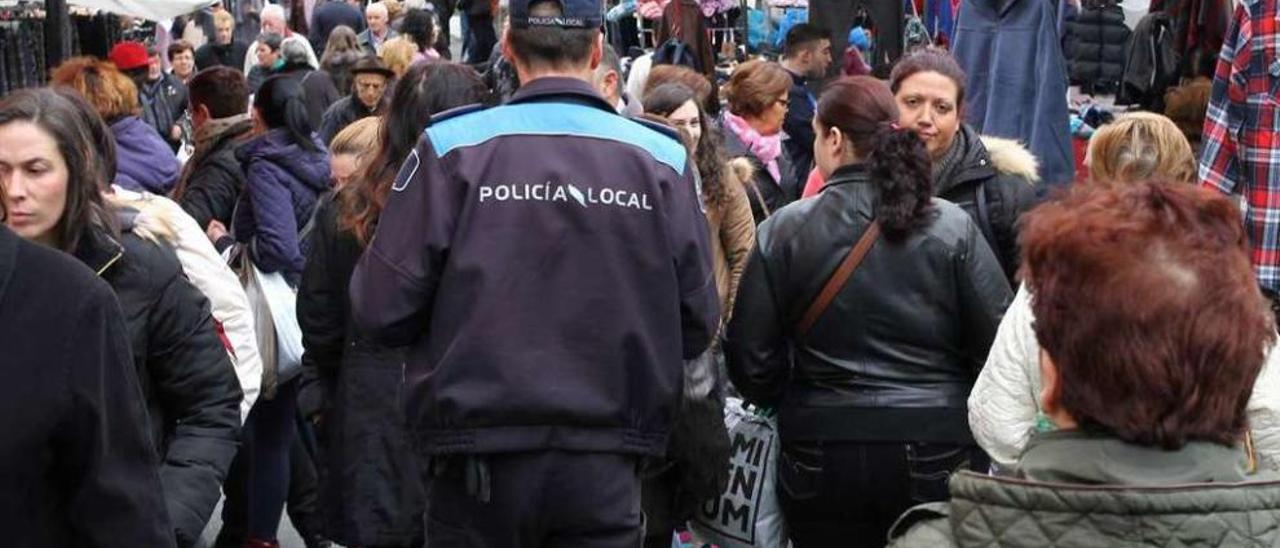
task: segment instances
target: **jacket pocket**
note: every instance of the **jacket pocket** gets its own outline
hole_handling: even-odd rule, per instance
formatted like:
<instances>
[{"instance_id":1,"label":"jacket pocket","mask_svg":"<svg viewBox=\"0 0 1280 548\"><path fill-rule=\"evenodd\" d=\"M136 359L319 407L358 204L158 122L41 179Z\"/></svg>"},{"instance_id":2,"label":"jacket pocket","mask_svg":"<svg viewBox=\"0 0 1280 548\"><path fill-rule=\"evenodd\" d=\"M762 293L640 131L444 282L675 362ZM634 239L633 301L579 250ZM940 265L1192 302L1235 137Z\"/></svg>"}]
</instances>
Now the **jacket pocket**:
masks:
<instances>
[{"instance_id":1,"label":"jacket pocket","mask_svg":"<svg viewBox=\"0 0 1280 548\"><path fill-rule=\"evenodd\" d=\"M948 481L951 475L960 470L970 468L970 448L951 444L938 444L914 442L905 445L909 479L909 496L914 504L949 500Z\"/></svg>"},{"instance_id":2,"label":"jacket pocket","mask_svg":"<svg viewBox=\"0 0 1280 548\"><path fill-rule=\"evenodd\" d=\"M779 452L778 469L778 481L779 487L793 501L806 501L818 498L822 493L821 487L823 483L823 452L820 445L806 445L800 446L791 446L785 447Z\"/></svg>"}]
</instances>

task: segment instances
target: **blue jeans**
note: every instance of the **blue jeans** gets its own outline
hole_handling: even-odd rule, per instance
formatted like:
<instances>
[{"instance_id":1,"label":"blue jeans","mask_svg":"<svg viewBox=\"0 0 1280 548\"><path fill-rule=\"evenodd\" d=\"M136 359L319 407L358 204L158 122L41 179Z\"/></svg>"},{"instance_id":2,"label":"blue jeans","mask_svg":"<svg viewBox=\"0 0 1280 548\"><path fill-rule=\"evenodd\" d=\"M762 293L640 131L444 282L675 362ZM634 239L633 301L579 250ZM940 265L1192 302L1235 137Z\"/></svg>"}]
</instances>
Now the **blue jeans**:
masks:
<instances>
[{"instance_id":1,"label":"blue jeans","mask_svg":"<svg viewBox=\"0 0 1280 548\"><path fill-rule=\"evenodd\" d=\"M289 495L291 446L297 433L296 406L298 383L296 379L278 387L275 397L271 400L259 399L253 407L242 431L243 444L234 462L224 490L227 496L223 511L224 524L246 524L247 538L255 540L275 540L285 505ZM220 535L219 546L226 546L228 542L235 543L240 532L226 532Z\"/></svg>"}]
</instances>

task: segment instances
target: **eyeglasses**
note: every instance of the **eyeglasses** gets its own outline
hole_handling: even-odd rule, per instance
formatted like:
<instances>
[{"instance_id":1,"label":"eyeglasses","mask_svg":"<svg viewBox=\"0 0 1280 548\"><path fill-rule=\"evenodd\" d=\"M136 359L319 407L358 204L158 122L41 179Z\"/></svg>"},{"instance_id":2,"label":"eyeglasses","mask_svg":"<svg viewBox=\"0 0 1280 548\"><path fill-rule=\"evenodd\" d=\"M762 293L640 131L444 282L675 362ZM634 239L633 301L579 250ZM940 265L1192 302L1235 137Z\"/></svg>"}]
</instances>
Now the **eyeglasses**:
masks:
<instances>
[{"instance_id":1,"label":"eyeglasses","mask_svg":"<svg viewBox=\"0 0 1280 548\"><path fill-rule=\"evenodd\" d=\"M357 81L356 84L360 90L376 91L384 89L386 86L386 82L363 82Z\"/></svg>"}]
</instances>

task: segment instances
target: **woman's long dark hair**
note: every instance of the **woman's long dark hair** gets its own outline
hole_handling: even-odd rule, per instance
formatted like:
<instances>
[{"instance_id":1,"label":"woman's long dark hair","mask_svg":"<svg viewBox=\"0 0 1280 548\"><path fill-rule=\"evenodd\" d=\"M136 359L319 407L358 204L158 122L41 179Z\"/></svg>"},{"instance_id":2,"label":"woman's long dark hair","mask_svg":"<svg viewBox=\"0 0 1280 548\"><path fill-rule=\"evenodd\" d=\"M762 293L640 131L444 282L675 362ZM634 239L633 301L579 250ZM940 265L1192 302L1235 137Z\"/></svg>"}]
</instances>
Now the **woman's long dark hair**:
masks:
<instances>
[{"instance_id":1,"label":"woman's long dark hair","mask_svg":"<svg viewBox=\"0 0 1280 548\"><path fill-rule=\"evenodd\" d=\"M933 218L931 164L924 144L914 132L896 127L899 114L893 94L882 81L866 76L843 77L827 87L818 102L816 118L824 129L838 128L846 137L856 155L865 160L871 177L880 192L874 213L888 239L899 239L924 226Z\"/></svg>"},{"instance_id":2,"label":"woman's long dark hair","mask_svg":"<svg viewBox=\"0 0 1280 548\"><path fill-rule=\"evenodd\" d=\"M0 100L0 126L21 122L34 124L53 138L67 167L68 175L65 207L62 215L54 229L59 248L68 253L73 252L87 232L94 227L114 233L116 224L104 204L101 192L115 174L115 145L108 128L91 106L73 90L60 88L30 88L16 91Z\"/></svg>"},{"instance_id":3,"label":"woman's long dark hair","mask_svg":"<svg viewBox=\"0 0 1280 548\"><path fill-rule=\"evenodd\" d=\"M321 70L329 74L336 88L344 96L351 92L352 75L350 71L355 62L364 54L360 48L357 35L349 26L339 25L330 34L324 53L320 60Z\"/></svg>"},{"instance_id":4,"label":"woman's long dark hair","mask_svg":"<svg viewBox=\"0 0 1280 548\"><path fill-rule=\"evenodd\" d=\"M316 151L320 150L312 136L313 131L303 98L301 87L297 79L282 74L265 79L254 98L254 107L263 121L269 129L286 128L292 141L306 151Z\"/></svg>"},{"instance_id":5,"label":"woman's long dark hair","mask_svg":"<svg viewBox=\"0 0 1280 548\"><path fill-rule=\"evenodd\" d=\"M419 64L411 67L396 85L387 115L382 116L378 145L361 175L340 191L337 196L339 208L339 228L351 231L362 245L367 245L372 235L390 187L404 162L416 145L424 129L435 114L464 105L487 102L490 94L474 70L464 65L438 62Z\"/></svg>"},{"instance_id":6,"label":"woman's long dark hair","mask_svg":"<svg viewBox=\"0 0 1280 548\"><path fill-rule=\"evenodd\" d=\"M727 192L725 180L727 156L724 152L720 136L711 125L707 114L697 100L697 93L686 85L678 83L668 83L649 90L643 98L643 106L646 113L667 117L691 100L698 107L699 119L702 130L701 136L693 152L702 182L703 200L710 206L718 206L727 201Z\"/></svg>"},{"instance_id":7,"label":"woman's long dark hair","mask_svg":"<svg viewBox=\"0 0 1280 548\"><path fill-rule=\"evenodd\" d=\"M435 32L435 25L433 15L425 9L412 9L407 11L401 24L400 31L401 35L408 35L412 42L416 44L419 52L424 52L433 47L432 39Z\"/></svg>"}]
</instances>

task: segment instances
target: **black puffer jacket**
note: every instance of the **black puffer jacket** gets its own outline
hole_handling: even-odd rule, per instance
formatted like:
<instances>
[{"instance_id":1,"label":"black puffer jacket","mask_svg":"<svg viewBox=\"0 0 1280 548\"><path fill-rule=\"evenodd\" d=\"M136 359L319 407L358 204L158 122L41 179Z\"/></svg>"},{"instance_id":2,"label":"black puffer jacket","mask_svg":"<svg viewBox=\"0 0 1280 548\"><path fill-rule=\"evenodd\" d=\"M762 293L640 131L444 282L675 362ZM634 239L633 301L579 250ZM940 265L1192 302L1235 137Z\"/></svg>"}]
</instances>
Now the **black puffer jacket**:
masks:
<instances>
[{"instance_id":1,"label":"black puffer jacket","mask_svg":"<svg viewBox=\"0 0 1280 548\"><path fill-rule=\"evenodd\" d=\"M420 486L418 469L400 402L405 350L381 346L358 336L351 316L348 292L352 273L363 249L352 233L338 229L338 205L328 196L317 205L315 230L300 286L297 312L305 349L303 359L304 383L300 404L306 413L322 412L321 433L325 464L320 484L326 537L347 546L404 546L421 544L423 533L421 516L425 508L425 496Z\"/></svg>"},{"instance_id":2,"label":"black puffer jacket","mask_svg":"<svg viewBox=\"0 0 1280 548\"><path fill-rule=\"evenodd\" d=\"M90 231L81 241L74 255L111 285L123 309L135 361L147 405L155 446L162 459L160 474L167 510L180 546L191 546L197 541L221 495L221 487L238 446L242 392L234 370L217 333L207 300L184 276L175 252L164 244L146 241L126 231L119 241L100 231Z\"/></svg>"},{"instance_id":3,"label":"black puffer jacket","mask_svg":"<svg viewBox=\"0 0 1280 548\"><path fill-rule=\"evenodd\" d=\"M217 138L207 153L189 160L191 165L184 169L184 179L180 184L181 192L174 198L202 229L206 229L212 220L217 220L229 228L236 202L245 184L245 176L241 163L236 156L236 151L252 130L252 123L246 120L237 124Z\"/></svg>"},{"instance_id":4,"label":"black puffer jacket","mask_svg":"<svg viewBox=\"0 0 1280 548\"><path fill-rule=\"evenodd\" d=\"M747 188L748 199L757 225L774 212L799 198L802 182L796 172L789 155L784 152L777 160L782 181L775 180L766 167L747 147L734 132L726 127L722 132L727 158L746 158L751 162L754 169L753 189Z\"/></svg>"},{"instance_id":5,"label":"black puffer jacket","mask_svg":"<svg viewBox=\"0 0 1280 548\"><path fill-rule=\"evenodd\" d=\"M731 380L748 401L779 408L780 433L785 441L929 441L947 443L973 443L966 420L966 400L1012 294L995 257L971 218L954 204L935 199L936 217L928 226L898 242L880 239L802 342L791 335L801 316L871 222L879 191L861 165L839 169L819 195L784 208L759 227L756 248L744 273L724 346Z\"/></svg>"},{"instance_id":6,"label":"black puffer jacket","mask_svg":"<svg viewBox=\"0 0 1280 548\"><path fill-rule=\"evenodd\" d=\"M1088 93L1114 93L1119 90L1126 60L1126 49L1131 31L1125 24L1124 12L1115 0L1086 0L1082 10L1073 18L1067 20L1063 46L1063 52L1068 62L1068 70L1071 83L1083 86Z\"/></svg>"},{"instance_id":7,"label":"black puffer jacket","mask_svg":"<svg viewBox=\"0 0 1280 548\"><path fill-rule=\"evenodd\" d=\"M179 141L171 139L171 129L182 121L187 109L188 99L188 89L177 77L169 73L164 73L158 81L146 83L139 91L144 107L144 117L156 130L164 140L176 148Z\"/></svg>"},{"instance_id":8,"label":"black puffer jacket","mask_svg":"<svg viewBox=\"0 0 1280 548\"><path fill-rule=\"evenodd\" d=\"M323 120L323 115L328 108L342 98L342 94L338 90L330 73L324 70L309 72L301 81L301 85L309 119L312 128L319 128Z\"/></svg>"},{"instance_id":9,"label":"black puffer jacket","mask_svg":"<svg viewBox=\"0 0 1280 548\"><path fill-rule=\"evenodd\" d=\"M5 546L68 548L91 546L99 548L172 547L175 539L166 514L146 412L128 346L124 320L114 294L105 283L68 254L23 240L0 224L0 333L4 334L3 356L0 360L0 478L0 528L5 532Z\"/></svg>"},{"instance_id":10,"label":"black puffer jacket","mask_svg":"<svg viewBox=\"0 0 1280 548\"><path fill-rule=\"evenodd\" d=\"M957 139L962 147L961 158L954 168L940 174L935 182L935 195L954 203L970 214L1000 261L1001 266L1012 287L1020 263L1018 247L1018 222L1022 214L1034 207L1038 203L1035 186L1038 180L1036 160L1032 154L1015 141L979 135L965 123Z\"/></svg>"}]
</instances>

